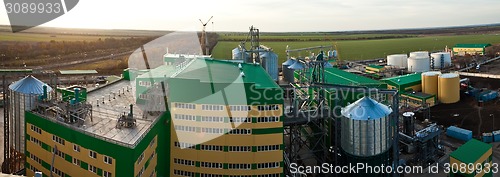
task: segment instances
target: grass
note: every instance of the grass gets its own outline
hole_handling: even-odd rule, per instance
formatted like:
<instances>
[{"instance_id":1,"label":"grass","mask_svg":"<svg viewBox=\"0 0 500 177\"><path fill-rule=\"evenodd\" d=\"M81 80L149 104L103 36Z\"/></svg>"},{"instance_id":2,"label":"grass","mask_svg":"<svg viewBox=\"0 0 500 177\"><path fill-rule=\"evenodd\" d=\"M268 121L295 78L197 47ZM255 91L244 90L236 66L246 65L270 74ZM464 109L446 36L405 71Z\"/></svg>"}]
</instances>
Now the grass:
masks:
<instances>
[{"instance_id":1,"label":"grass","mask_svg":"<svg viewBox=\"0 0 500 177\"><path fill-rule=\"evenodd\" d=\"M292 49L316 46L337 44L339 55L342 60L352 60L350 61L367 59L384 58L389 54L406 53L422 50L433 51L443 50L447 46L451 48L458 43L500 43L500 35L492 34L484 34L482 35L464 35L442 36L431 36L393 39L371 40L347 40L335 42L310 41L298 42L261 42L261 44L272 48L278 54L280 63L286 61L286 54L285 50L287 45ZM231 42L219 41L212 54L214 58L221 59L231 59L231 50L235 48L240 42ZM291 56L310 56L308 52L304 51L301 53L292 53ZM319 51L312 51L316 53Z\"/></svg>"},{"instance_id":2,"label":"grass","mask_svg":"<svg viewBox=\"0 0 500 177\"><path fill-rule=\"evenodd\" d=\"M22 33L0 32L0 42L6 41L21 42L48 42L52 40L57 41L92 41L97 40L100 38L104 40L106 38L111 36L88 35L77 35L57 34L35 33ZM121 38L116 36L113 38Z\"/></svg>"},{"instance_id":3,"label":"grass","mask_svg":"<svg viewBox=\"0 0 500 177\"><path fill-rule=\"evenodd\" d=\"M316 33L264 33L259 36L261 40L266 40L271 41L269 40L286 41L317 41L340 40L350 40L362 39L385 38L396 38L415 37L415 35L397 34L338 34ZM219 41L243 41L247 39L247 34L243 33L219 33Z\"/></svg>"}]
</instances>

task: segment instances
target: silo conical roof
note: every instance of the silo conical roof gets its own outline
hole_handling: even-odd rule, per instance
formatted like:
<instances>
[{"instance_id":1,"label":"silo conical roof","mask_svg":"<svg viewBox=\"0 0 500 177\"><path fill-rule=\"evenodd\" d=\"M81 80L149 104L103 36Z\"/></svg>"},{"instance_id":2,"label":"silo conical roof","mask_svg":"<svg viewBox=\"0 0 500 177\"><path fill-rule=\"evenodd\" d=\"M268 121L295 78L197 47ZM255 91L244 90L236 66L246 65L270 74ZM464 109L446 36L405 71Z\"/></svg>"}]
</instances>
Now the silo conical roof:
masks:
<instances>
[{"instance_id":1,"label":"silo conical roof","mask_svg":"<svg viewBox=\"0 0 500 177\"><path fill-rule=\"evenodd\" d=\"M46 84L36 78L31 75L29 75L22 79L18 81L17 81L9 86L9 89L15 92L17 92L25 94L43 94L43 86L46 85ZM51 87L47 85L47 92L53 91Z\"/></svg>"},{"instance_id":2,"label":"silo conical roof","mask_svg":"<svg viewBox=\"0 0 500 177\"><path fill-rule=\"evenodd\" d=\"M288 60L281 64L285 65L289 65L287 66L293 65L296 61L292 59L288 59Z\"/></svg>"},{"instance_id":3,"label":"silo conical roof","mask_svg":"<svg viewBox=\"0 0 500 177\"><path fill-rule=\"evenodd\" d=\"M361 99L360 99L353 103L345 107L341 110L341 114L346 117L357 120L370 120L382 118L388 115L392 112L391 108L376 101L366 96Z\"/></svg>"},{"instance_id":4,"label":"silo conical roof","mask_svg":"<svg viewBox=\"0 0 500 177\"><path fill-rule=\"evenodd\" d=\"M296 62L287 68L297 70L304 69L304 67L302 63L300 62Z\"/></svg>"}]
</instances>

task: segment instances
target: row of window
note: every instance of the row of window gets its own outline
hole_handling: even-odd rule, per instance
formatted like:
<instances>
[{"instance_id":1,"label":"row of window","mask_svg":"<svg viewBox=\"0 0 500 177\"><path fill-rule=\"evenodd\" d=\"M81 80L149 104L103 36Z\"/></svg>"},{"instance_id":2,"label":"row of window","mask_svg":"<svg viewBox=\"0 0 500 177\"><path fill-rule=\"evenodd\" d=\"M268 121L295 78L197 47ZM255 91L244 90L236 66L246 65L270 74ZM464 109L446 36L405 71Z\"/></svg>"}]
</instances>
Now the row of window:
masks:
<instances>
[{"instance_id":1,"label":"row of window","mask_svg":"<svg viewBox=\"0 0 500 177\"><path fill-rule=\"evenodd\" d=\"M30 127L31 130L39 134L43 133L42 132L42 131L39 127L32 125Z\"/></svg>"},{"instance_id":2,"label":"row of window","mask_svg":"<svg viewBox=\"0 0 500 177\"><path fill-rule=\"evenodd\" d=\"M42 172L36 168L32 165L30 165L29 168L31 171L36 172Z\"/></svg>"},{"instance_id":3,"label":"row of window","mask_svg":"<svg viewBox=\"0 0 500 177\"><path fill-rule=\"evenodd\" d=\"M228 132L228 134L243 135L248 135L252 134L252 130L250 129L232 129L232 130Z\"/></svg>"},{"instance_id":4,"label":"row of window","mask_svg":"<svg viewBox=\"0 0 500 177\"><path fill-rule=\"evenodd\" d=\"M224 110L224 106L220 105L219 105L203 104L202 106L202 110L216 111L220 111Z\"/></svg>"},{"instance_id":5,"label":"row of window","mask_svg":"<svg viewBox=\"0 0 500 177\"><path fill-rule=\"evenodd\" d=\"M230 117L230 122L245 123L251 123L251 118L245 117Z\"/></svg>"},{"instance_id":6,"label":"row of window","mask_svg":"<svg viewBox=\"0 0 500 177\"><path fill-rule=\"evenodd\" d=\"M181 170L174 169L174 175L188 177L194 177L195 175L195 173L193 172ZM277 173L275 174L265 174L257 175L257 177L280 177L281 174ZM203 173L199 175L201 176L199 177L221 177L224 175L216 174L207 174ZM250 177L253 175L230 175L227 177Z\"/></svg>"},{"instance_id":7,"label":"row of window","mask_svg":"<svg viewBox=\"0 0 500 177\"><path fill-rule=\"evenodd\" d=\"M221 169L223 168L223 164L222 163L214 162L200 162L200 167L207 168L214 168Z\"/></svg>"},{"instance_id":8,"label":"row of window","mask_svg":"<svg viewBox=\"0 0 500 177\"><path fill-rule=\"evenodd\" d=\"M174 119L182 120L195 121L196 121L196 117L192 115L179 114L175 114L174 117Z\"/></svg>"},{"instance_id":9,"label":"row of window","mask_svg":"<svg viewBox=\"0 0 500 177\"><path fill-rule=\"evenodd\" d=\"M144 165L141 169L136 176L137 177L142 177L143 173L144 175L145 168L145 164ZM148 159L149 162L151 162L151 160L155 157L156 153L156 151L153 151L149 158ZM138 162L136 163L138 164L143 160L144 156L144 151L139 158ZM151 175L150 173L150 177L151 177L152 175L153 177L156 172L155 170L154 173L153 171Z\"/></svg>"},{"instance_id":10,"label":"row of window","mask_svg":"<svg viewBox=\"0 0 500 177\"><path fill-rule=\"evenodd\" d=\"M54 141L62 145L65 145L65 140L55 135L52 136L53 141Z\"/></svg>"},{"instance_id":11,"label":"row of window","mask_svg":"<svg viewBox=\"0 0 500 177\"><path fill-rule=\"evenodd\" d=\"M230 105L229 107L231 111L249 111L251 110L251 106L245 105Z\"/></svg>"},{"instance_id":12,"label":"row of window","mask_svg":"<svg viewBox=\"0 0 500 177\"><path fill-rule=\"evenodd\" d=\"M278 162L270 162L266 163L261 163L257 164L257 168L260 169L272 168L276 168L280 167L280 163Z\"/></svg>"},{"instance_id":13,"label":"row of window","mask_svg":"<svg viewBox=\"0 0 500 177\"><path fill-rule=\"evenodd\" d=\"M30 158L36 162L40 164L42 164L42 160L38 157L30 153Z\"/></svg>"},{"instance_id":14,"label":"row of window","mask_svg":"<svg viewBox=\"0 0 500 177\"><path fill-rule=\"evenodd\" d=\"M151 82L147 81L140 81L138 82L140 87L141 86L147 87L151 86Z\"/></svg>"},{"instance_id":15,"label":"row of window","mask_svg":"<svg viewBox=\"0 0 500 177\"><path fill-rule=\"evenodd\" d=\"M280 150L280 145L265 145L261 146L256 146L256 148L257 152L268 151L275 151ZM228 146L228 151L231 152L251 152L251 146ZM224 147L220 145L209 145L201 144L200 146L200 150L220 151L224 151ZM185 148L196 149L196 144L180 142L174 142L174 146L180 148Z\"/></svg>"},{"instance_id":16,"label":"row of window","mask_svg":"<svg viewBox=\"0 0 500 177\"><path fill-rule=\"evenodd\" d=\"M198 132L212 134L223 134L225 133L225 129L223 128L212 128L200 127L196 127L180 125L174 125L174 129L177 131L192 132ZM250 129L229 129L227 133L229 134L236 135L250 135L252 134L252 130ZM201 130L201 131L198 130L202 129Z\"/></svg>"},{"instance_id":17,"label":"row of window","mask_svg":"<svg viewBox=\"0 0 500 177\"><path fill-rule=\"evenodd\" d=\"M196 127L188 126L178 125L174 125L174 129L177 131L193 132L196 132Z\"/></svg>"},{"instance_id":18,"label":"row of window","mask_svg":"<svg viewBox=\"0 0 500 177\"><path fill-rule=\"evenodd\" d=\"M271 117L257 117L257 121L258 123L267 122L279 122L279 117L273 116Z\"/></svg>"},{"instance_id":19,"label":"row of window","mask_svg":"<svg viewBox=\"0 0 500 177\"><path fill-rule=\"evenodd\" d=\"M183 103L174 103L174 107L176 108L187 109L196 109L196 105L195 104Z\"/></svg>"},{"instance_id":20,"label":"row of window","mask_svg":"<svg viewBox=\"0 0 500 177\"><path fill-rule=\"evenodd\" d=\"M174 158L174 163L177 164L191 166L195 166L195 161L182 159Z\"/></svg>"},{"instance_id":21,"label":"row of window","mask_svg":"<svg viewBox=\"0 0 500 177\"><path fill-rule=\"evenodd\" d=\"M42 146L42 142L36 138L35 138L31 136L30 137L30 141L40 146L41 148Z\"/></svg>"},{"instance_id":22,"label":"row of window","mask_svg":"<svg viewBox=\"0 0 500 177\"><path fill-rule=\"evenodd\" d=\"M278 110L279 108L279 106L277 105L261 105L257 106L258 111L271 111Z\"/></svg>"},{"instance_id":23,"label":"row of window","mask_svg":"<svg viewBox=\"0 0 500 177\"><path fill-rule=\"evenodd\" d=\"M251 164L228 164L228 169L247 169L247 170L251 169Z\"/></svg>"},{"instance_id":24,"label":"row of window","mask_svg":"<svg viewBox=\"0 0 500 177\"><path fill-rule=\"evenodd\" d=\"M203 127L202 129L201 127L201 131L202 133L215 134L224 134L224 129L222 128L207 128Z\"/></svg>"},{"instance_id":25,"label":"row of window","mask_svg":"<svg viewBox=\"0 0 500 177\"><path fill-rule=\"evenodd\" d=\"M204 122L224 122L224 117L212 116L201 116L201 121Z\"/></svg>"},{"instance_id":26,"label":"row of window","mask_svg":"<svg viewBox=\"0 0 500 177\"><path fill-rule=\"evenodd\" d=\"M139 98L145 100L147 100L149 96L148 94L139 94Z\"/></svg>"},{"instance_id":27,"label":"row of window","mask_svg":"<svg viewBox=\"0 0 500 177\"><path fill-rule=\"evenodd\" d=\"M65 177L67 175L58 169L54 167L52 167L52 170L53 174L54 174L61 177Z\"/></svg>"}]
</instances>

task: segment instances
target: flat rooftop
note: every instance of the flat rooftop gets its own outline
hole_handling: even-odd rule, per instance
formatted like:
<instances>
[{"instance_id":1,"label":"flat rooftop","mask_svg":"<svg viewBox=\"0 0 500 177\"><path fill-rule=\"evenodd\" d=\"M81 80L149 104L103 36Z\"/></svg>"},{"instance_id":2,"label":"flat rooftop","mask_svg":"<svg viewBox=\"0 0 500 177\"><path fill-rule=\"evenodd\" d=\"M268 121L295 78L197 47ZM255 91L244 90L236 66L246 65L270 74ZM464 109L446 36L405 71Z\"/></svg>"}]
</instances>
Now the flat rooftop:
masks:
<instances>
[{"instance_id":1,"label":"flat rooftop","mask_svg":"<svg viewBox=\"0 0 500 177\"><path fill-rule=\"evenodd\" d=\"M77 123L71 124L55 120L52 116L51 120L60 124L92 136L120 145L133 148L151 128L159 117L160 116L152 116L149 114L145 114L136 104L134 93L129 81L124 80L120 80L110 84L101 86L101 88L88 92L87 103L92 104L92 118L88 117L86 119L82 124ZM131 128L121 127L117 127L119 117L123 114L128 114L130 110L130 104L133 104L133 116L136 120L136 126ZM120 97L118 94L120 91Z\"/></svg>"}]
</instances>

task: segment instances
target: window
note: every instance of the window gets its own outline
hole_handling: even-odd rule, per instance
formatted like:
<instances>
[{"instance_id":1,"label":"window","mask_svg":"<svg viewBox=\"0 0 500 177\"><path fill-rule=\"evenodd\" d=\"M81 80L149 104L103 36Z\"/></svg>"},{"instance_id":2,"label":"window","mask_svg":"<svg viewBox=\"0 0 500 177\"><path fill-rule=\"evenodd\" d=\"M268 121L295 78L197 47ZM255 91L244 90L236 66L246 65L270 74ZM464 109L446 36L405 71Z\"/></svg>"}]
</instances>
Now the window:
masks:
<instances>
[{"instance_id":1,"label":"window","mask_svg":"<svg viewBox=\"0 0 500 177\"><path fill-rule=\"evenodd\" d=\"M251 169L251 164L228 164L228 168L231 169L249 169L247 170Z\"/></svg>"},{"instance_id":2,"label":"window","mask_svg":"<svg viewBox=\"0 0 500 177\"><path fill-rule=\"evenodd\" d=\"M247 135L251 134L251 129L233 129L227 133L230 133L228 134L241 135Z\"/></svg>"},{"instance_id":3,"label":"window","mask_svg":"<svg viewBox=\"0 0 500 177\"><path fill-rule=\"evenodd\" d=\"M213 111L220 111L224 110L224 106L220 105L216 105L206 104L207 105L202 105L202 110Z\"/></svg>"},{"instance_id":4,"label":"window","mask_svg":"<svg viewBox=\"0 0 500 177\"><path fill-rule=\"evenodd\" d=\"M267 145L263 146L257 146L257 151L273 151L280 150L280 145Z\"/></svg>"},{"instance_id":5,"label":"window","mask_svg":"<svg viewBox=\"0 0 500 177\"><path fill-rule=\"evenodd\" d=\"M182 120L195 121L196 121L196 116L190 115L179 114L175 114L174 117L174 119Z\"/></svg>"},{"instance_id":6,"label":"window","mask_svg":"<svg viewBox=\"0 0 500 177\"><path fill-rule=\"evenodd\" d=\"M97 157L97 153L95 151L89 150L89 156L95 159Z\"/></svg>"},{"instance_id":7,"label":"window","mask_svg":"<svg viewBox=\"0 0 500 177\"><path fill-rule=\"evenodd\" d=\"M181 103L174 103L174 107L176 108L187 109L196 109L196 105L195 104Z\"/></svg>"},{"instance_id":8,"label":"window","mask_svg":"<svg viewBox=\"0 0 500 177\"><path fill-rule=\"evenodd\" d=\"M245 105L232 105L230 106L229 106L231 111L249 111L251 110L251 106Z\"/></svg>"},{"instance_id":9,"label":"window","mask_svg":"<svg viewBox=\"0 0 500 177\"><path fill-rule=\"evenodd\" d=\"M89 164L88 166L88 170L94 173L97 173L97 168L94 166Z\"/></svg>"},{"instance_id":10,"label":"window","mask_svg":"<svg viewBox=\"0 0 500 177\"><path fill-rule=\"evenodd\" d=\"M200 149L202 150L213 151L223 151L223 146L213 145L201 145Z\"/></svg>"},{"instance_id":11,"label":"window","mask_svg":"<svg viewBox=\"0 0 500 177\"><path fill-rule=\"evenodd\" d=\"M261 105L257 106L258 111L269 111L278 110L279 108L279 106L277 105Z\"/></svg>"},{"instance_id":12,"label":"window","mask_svg":"<svg viewBox=\"0 0 500 177\"><path fill-rule=\"evenodd\" d=\"M182 159L174 158L174 163L177 164L189 166L195 166L195 161Z\"/></svg>"},{"instance_id":13,"label":"window","mask_svg":"<svg viewBox=\"0 0 500 177\"><path fill-rule=\"evenodd\" d=\"M37 144L41 147L42 146L42 142L39 140L31 136L30 139L30 141L36 144Z\"/></svg>"},{"instance_id":14,"label":"window","mask_svg":"<svg viewBox=\"0 0 500 177\"><path fill-rule=\"evenodd\" d=\"M212 116L201 116L201 121L204 122L224 122L224 117Z\"/></svg>"},{"instance_id":15,"label":"window","mask_svg":"<svg viewBox=\"0 0 500 177\"><path fill-rule=\"evenodd\" d=\"M257 175L257 177L280 177L280 174L278 173L274 174L271 174Z\"/></svg>"},{"instance_id":16,"label":"window","mask_svg":"<svg viewBox=\"0 0 500 177\"><path fill-rule=\"evenodd\" d=\"M54 173L52 174L56 174L56 175L61 177L65 177L65 174L61 171L58 169L53 167L51 171Z\"/></svg>"},{"instance_id":17,"label":"window","mask_svg":"<svg viewBox=\"0 0 500 177\"><path fill-rule=\"evenodd\" d=\"M41 134L42 133L40 128L36 126L32 125L30 127L31 130L39 134Z\"/></svg>"},{"instance_id":18,"label":"window","mask_svg":"<svg viewBox=\"0 0 500 177\"><path fill-rule=\"evenodd\" d=\"M224 134L224 129L220 128L207 128L203 127L201 128L202 132L201 130L202 133L213 134Z\"/></svg>"},{"instance_id":19,"label":"window","mask_svg":"<svg viewBox=\"0 0 500 177\"><path fill-rule=\"evenodd\" d=\"M155 170L151 173L149 177L153 177L156 176L156 169L153 169Z\"/></svg>"},{"instance_id":20,"label":"window","mask_svg":"<svg viewBox=\"0 0 500 177\"><path fill-rule=\"evenodd\" d=\"M30 165L29 168L31 171L36 172L40 172L40 170L39 170L32 165Z\"/></svg>"},{"instance_id":21,"label":"window","mask_svg":"<svg viewBox=\"0 0 500 177\"><path fill-rule=\"evenodd\" d=\"M246 117L231 117L230 120L230 122L246 123L250 123L252 122L251 119L252 118Z\"/></svg>"},{"instance_id":22,"label":"window","mask_svg":"<svg viewBox=\"0 0 500 177\"><path fill-rule=\"evenodd\" d=\"M230 175L227 177L252 177L252 175Z\"/></svg>"},{"instance_id":23,"label":"window","mask_svg":"<svg viewBox=\"0 0 500 177\"><path fill-rule=\"evenodd\" d=\"M53 135L53 141L54 141L60 144L65 145L65 140L55 135Z\"/></svg>"},{"instance_id":24,"label":"window","mask_svg":"<svg viewBox=\"0 0 500 177\"><path fill-rule=\"evenodd\" d=\"M278 117L272 116L274 117L258 117L257 120L258 123L267 122L279 122L279 117Z\"/></svg>"},{"instance_id":25,"label":"window","mask_svg":"<svg viewBox=\"0 0 500 177\"><path fill-rule=\"evenodd\" d=\"M61 151L56 149L57 148L52 148L53 153L58 156L64 159L65 159L65 155L67 155Z\"/></svg>"},{"instance_id":26,"label":"window","mask_svg":"<svg viewBox=\"0 0 500 177\"><path fill-rule=\"evenodd\" d=\"M200 167L209 168L213 168L222 169L223 167L222 163L210 162L200 162Z\"/></svg>"},{"instance_id":27,"label":"window","mask_svg":"<svg viewBox=\"0 0 500 177\"><path fill-rule=\"evenodd\" d=\"M103 171L103 177L112 177L112 173L107 171Z\"/></svg>"},{"instance_id":28,"label":"window","mask_svg":"<svg viewBox=\"0 0 500 177\"><path fill-rule=\"evenodd\" d=\"M208 174L202 173L201 172L200 177L223 177L223 175L217 174Z\"/></svg>"},{"instance_id":29,"label":"window","mask_svg":"<svg viewBox=\"0 0 500 177\"><path fill-rule=\"evenodd\" d=\"M174 169L174 175L189 177L194 177L194 173L192 172L180 170Z\"/></svg>"},{"instance_id":30,"label":"window","mask_svg":"<svg viewBox=\"0 0 500 177\"><path fill-rule=\"evenodd\" d=\"M138 171L137 177L141 177L143 175L144 171L144 165L139 172Z\"/></svg>"},{"instance_id":31,"label":"window","mask_svg":"<svg viewBox=\"0 0 500 177\"><path fill-rule=\"evenodd\" d=\"M251 151L251 147L249 146L229 146L228 149L228 151L233 152L249 152Z\"/></svg>"},{"instance_id":32,"label":"window","mask_svg":"<svg viewBox=\"0 0 500 177\"><path fill-rule=\"evenodd\" d=\"M174 125L174 129L177 131L193 132L196 132L196 127L189 126L179 125Z\"/></svg>"},{"instance_id":33,"label":"window","mask_svg":"<svg viewBox=\"0 0 500 177\"><path fill-rule=\"evenodd\" d=\"M153 151L151 155L148 160L149 161L150 161L155 157L156 153L156 151Z\"/></svg>"},{"instance_id":34,"label":"window","mask_svg":"<svg viewBox=\"0 0 500 177\"><path fill-rule=\"evenodd\" d=\"M104 158L104 163L108 164L112 164L113 163L113 159L110 157L105 155Z\"/></svg>"},{"instance_id":35,"label":"window","mask_svg":"<svg viewBox=\"0 0 500 177\"><path fill-rule=\"evenodd\" d=\"M147 81L139 81L139 86L142 86L147 87L151 86L151 82Z\"/></svg>"},{"instance_id":36,"label":"window","mask_svg":"<svg viewBox=\"0 0 500 177\"><path fill-rule=\"evenodd\" d=\"M153 138L150 143L149 146L151 148L154 146L156 138Z\"/></svg>"},{"instance_id":37,"label":"window","mask_svg":"<svg viewBox=\"0 0 500 177\"><path fill-rule=\"evenodd\" d=\"M174 146L180 148L186 148L195 149L195 144L190 143L178 142L174 142Z\"/></svg>"},{"instance_id":38,"label":"window","mask_svg":"<svg viewBox=\"0 0 500 177\"><path fill-rule=\"evenodd\" d=\"M81 161L79 159L73 158L72 160L73 164L78 165L76 166L80 166L81 165Z\"/></svg>"},{"instance_id":39,"label":"window","mask_svg":"<svg viewBox=\"0 0 500 177\"><path fill-rule=\"evenodd\" d=\"M137 161L137 164L141 164L140 163L144 158L144 151L139 157Z\"/></svg>"},{"instance_id":40,"label":"window","mask_svg":"<svg viewBox=\"0 0 500 177\"><path fill-rule=\"evenodd\" d=\"M80 152L80 146L75 144L73 146L74 151L79 152Z\"/></svg>"},{"instance_id":41,"label":"window","mask_svg":"<svg viewBox=\"0 0 500 177\"><path fill-rule=\"evenodd\" d=\"M276 168L280 167L280 166L279 162L270 162L266 163L261 163L257 164L257 168L259 169L270 168Z\"/></svg>"}]
</instances>

